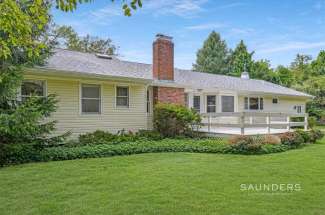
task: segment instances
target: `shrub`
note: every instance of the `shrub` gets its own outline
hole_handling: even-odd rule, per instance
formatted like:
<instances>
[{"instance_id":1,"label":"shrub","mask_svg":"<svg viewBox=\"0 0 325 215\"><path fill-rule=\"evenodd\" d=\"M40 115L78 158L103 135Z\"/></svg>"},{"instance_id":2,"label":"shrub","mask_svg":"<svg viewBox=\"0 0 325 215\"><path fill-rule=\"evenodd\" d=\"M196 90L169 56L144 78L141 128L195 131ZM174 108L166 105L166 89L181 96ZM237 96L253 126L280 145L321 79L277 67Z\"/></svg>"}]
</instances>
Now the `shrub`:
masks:
<instances>
[{"instance_id":1,"label":"shrub","mask_svg":"<svg viewBox=\"0 0 325 215\"><path fill-rule=\"evenodd\" d=\"M300 145L304 143L304 139L303 138L299 133L295 132L287 132L285 133L279 135L279 136L281 140L281 143L290 147L291 147L295 148L300 146Z\"/></svg>"},{"instance_id":2,"label":"shrub","mask_svg":"<svg viewBox=\"0 0 325 215\"><path fill-rule=\"evenodd\" d=\"M97 130L94 132L90 132L79 136L79 142L73 141L66 142L68 146L88 145L109 144L117 144L122 143L133 142L139 140L160 140L163 138L162 137L159 132L155 131L145 130L140 130L136 133L134 133L130 131L120 130L117 134L113 134L109 132L105 131Z\"/></svg>"},{"instance_id":3,"label":"shrub","mask_svg":"<svg viewBox=\"0 0 325 215\"><path fill-rule=\"evenodd\" d=\"M39 159L39 155L43 148L39 147L39 143L31 143L29 144L0 144L0 166L5 166L3 165L10 164L23 163L33 161L38 161Z\"/></svg>"},{"instance_id":4,"label":"shrub","mask_svg":"<svg viewBox=\"0 0 325 215\"><path fill-rule=\"evenodd\" d=\"M160 103L155 106L154 115L154 127L162 136L167 137L173 137L181 135L187 135L191 136L195 127L199 125L201 121L200 115L196 111L187 108L181 105L169 104Z\"/></svg>"},{"instance_id":5,"label":"shrub","mask_svg":"<svg viewBox=\"0 0 325 215\"><path fill-rule=\"evenodd\" d=\"M315 130L317 129L309 131L310 135L310 141L314 143L318 140L323 138L324 136L324 132L320 131L322 130Z\"/></svg>"},{"instance_id":6,"label":"shrub","mask_svg":"<svg viewBox=\"0 0 325 215\"><path fill-rule=\"evenodd\" d=\"M303 139L304 144L305 143L314 142L313 138L314 140L314 138L312 134L310 133L312 132L300 130L296 130L295 133L299 134Z\"/></svg>"},{"instance_id":7,"label":"shrub","mask_svg":"<svg viewBox=\"0 0 325 215\"><path fill-rule=\"evenodd\" d=\"M229 140L229 142L232 154L233 153L252 154L256 154L260 152L262 147L262 142L257 140L256 138L250 136L238 135L234 135L236 136L232 136Z\"/></svg>"},{"instance_id":8,"label":"shrub","mask_svg":"<svg viewBox=\"0 0 325 215\"><path fill-rule=\"evenodd\" d=\"M272 135L265 135L261 138L263 139L261 140L263 144L266 144L277 145L281 144L281 140L278 136Z\"/></svg>"},{"instance_id":9,"label":"shrub","mask_svg":"<svg viewBox=\"0 0 325 215\"><path fill-rule=\"evenodd\" d=\"M116 135L112 134L111 133L99 130L94 131L96 132L90 132L79 136L79 141L80 145L100 144L109 143L113 143L114 140L116 140Z\"/></svg>"},{"instance_id":10,"label":"shrub","mask_svg":"<svg viewBox=\"0 0 325 215\"><path fill-rule=\"evenodd\" d=\"M317 118L315 116L312 116L308 117L308 124L309 128L313 129L317 124Z\"/></svg>"},{"instance_id":11,"label":"shrub","mask_svg":"<svg viewBox=\"0 0 325 215\"><path fill-rule=\"evenodd\" d=\"M157 131L145 130L139 130L136 134L137 137L142 138L149 140L159 140L163 139L162 135Z\"/></svg>"}]
</instances>

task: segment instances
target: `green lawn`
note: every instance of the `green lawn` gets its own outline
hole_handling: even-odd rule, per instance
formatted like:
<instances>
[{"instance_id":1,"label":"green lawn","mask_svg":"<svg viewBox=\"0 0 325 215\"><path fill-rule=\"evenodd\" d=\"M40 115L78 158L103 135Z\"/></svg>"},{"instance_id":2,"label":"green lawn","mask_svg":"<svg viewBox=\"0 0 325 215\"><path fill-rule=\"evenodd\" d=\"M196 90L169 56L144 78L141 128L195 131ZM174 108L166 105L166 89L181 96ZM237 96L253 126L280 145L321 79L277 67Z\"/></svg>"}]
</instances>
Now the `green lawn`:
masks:
<instances>
[{"instance_id":1,"label":"green lawn","mask_svg":"<svg viewBox=\"0 0 325 215\"><path fill-rule=\"evenodd\" d=\"M27 164L8 167L0 169L0 214L30 214L34 215L65 214L180 214L226 214L250 215L275 214L316 215L325 214L325 138L323 142L303 148L282 153L257 156L187 153L162 153L112 157L108 158L78 160ZM285 192L279 191L275 192L245 191L240 190L240 184L301 184L302 191Z\"/></svg>"}]
</instances>

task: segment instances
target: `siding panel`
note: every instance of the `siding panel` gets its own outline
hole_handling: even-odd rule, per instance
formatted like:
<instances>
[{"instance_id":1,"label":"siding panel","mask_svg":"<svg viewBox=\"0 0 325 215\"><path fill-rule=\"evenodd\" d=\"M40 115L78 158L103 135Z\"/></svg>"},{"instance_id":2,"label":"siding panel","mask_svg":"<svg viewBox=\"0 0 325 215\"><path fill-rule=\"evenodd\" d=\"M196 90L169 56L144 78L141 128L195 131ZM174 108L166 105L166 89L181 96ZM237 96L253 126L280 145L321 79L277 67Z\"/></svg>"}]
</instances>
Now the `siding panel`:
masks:
<instances>
[{"instance_id":1,"label":"siding panel","mask_svg":"<svg viewBox=\"0 0 325 215\"><path fill-rule=\"evenodd\" d=\"M80 83L90 83L89 80L77 80L69 79L65 80L60 78L32 75L25 75L25 79L46 80L47 84L47 90L48 94L56 94L58 101L58 108L56 112L52 114L50 120L57 120L56 129L55 134L62 134L63 132L70 131L73 133L72 137L76 137L80 134L97 130L98 129L108 131L115 133L122 129L134 131L141 129L147 129L146 98L146 86L142 84L129 84L130 93L129 98L130 108L115 108L115 85L125 85L125 83L121 83L98 81L91 81L91 83L100 84L102 88L102 113L98 115L96 114L80 114Z\"/></svg>"}]
</instances>

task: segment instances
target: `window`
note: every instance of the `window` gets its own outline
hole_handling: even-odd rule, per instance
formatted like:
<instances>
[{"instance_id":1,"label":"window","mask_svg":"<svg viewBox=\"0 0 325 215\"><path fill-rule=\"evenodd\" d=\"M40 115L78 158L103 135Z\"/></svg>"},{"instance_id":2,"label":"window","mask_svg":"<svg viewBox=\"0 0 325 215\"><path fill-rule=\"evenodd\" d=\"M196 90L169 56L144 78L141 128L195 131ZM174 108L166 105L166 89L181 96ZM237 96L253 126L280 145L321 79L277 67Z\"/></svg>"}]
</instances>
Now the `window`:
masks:
<instances>
[{"instance_id":1,"label":"window","mask_svg":"<svg viewBox=\"0 0 325 215\"><path fill-rule=\"evenodd\" d=\"M147 90L147 113L150 113L150 92L151 91Z\"/></svg>"},{"instance_id":2,"label":"window","mask_svg":"<svg viewBox=\"0 0 325 215\"><path fill-rule=\"evenodd\" d=\"M234 112L234 96L221 96L222 110L222 112Z\"/></svg>"},{"instance_id":3,"label":"window","mask_svg":"<svg viewBox=\"0 0 325 215\"><path fill-rule=\"evenodd\" d=\"M189 97L188 93L185 93L184 95L184 99L186 107L189 107Z\"/></svg>"},{"instance_id":4,"label":"window","mask_svg":"<svg viewBox=\"0 0 325 215\"><path fill-rule=\"evenodd\" d=\"M216 112L216 96L214 95L208 95L207 98L207 112L210 113L212 112Z\"/></svg>"},{"instance_id":5,"label":"window","mask_svg":"<svg viewBox=\"0 0 325 215\"><path fill-rule=\"evenodd\" d=\"M99 85L82 84L81 87L81 111L83 113L94 113L98 114L101 113L101 96L100 89L101 89Z\"/></svg>"},{"instance_id":6,"label":"window","mask_svg":"<svg viewBox=\"0 0 325 215\"><path fill-rule=\"evenodd\" d=\"M22 101L24 101L28 98L32 96L36 96L41 97L46 96L45 81L33 80L25 80L22 82L21 91L21 97Z\"/></svg>"},{"instance_id":7,"label":"window","mask_svg":"<svg viewBox=\"0 0 325 215\"><path fill-rule=\"evenodd\" d=\"M272 101L273 104L278 104L278 99L277 98L273 98Z\"/></svg>"},{"instance_id":8,"label":"window","mask_svg":"<svg viewBox=\"0 0 325 215\"><path fill-rule=\"evenodd\" d=\"M264 102L263 98L259 98L260 104L259 108L260 106L260 110L263 110L264 108Z\"/></svg>"},{"instance_id":9,"label":"window","mask_svg":"<svg viewBox=\"0 0 325 215\"><path fill-rule=\"evenodd\" d=\"M193 99L193 106L194 110L196 110L199 114L200 112L200 96L194 96Z\"/></svg>"},{"instance_id":10,"label":"window","mask_svg":"<svg viewBox=\"0 0 325 215\"><path fill-rule=\"evenodd\" d=\"M294 106L294 108L297 112L298 113L302 113L302 106L298 105L299 106Z\"/></svg>"},{"instance_id":11,"label":"window","mask_svg":"<svg viewBox=\"0 0 325 215\"><path fill-rule=\"evenodd\" d=\"M129 107L129 87L122 87L118 86L117 88L116 86L116 106L119 107Z\"/></svg>"},{"instance_id":12,"label":"window","mask_svg":"<svg viewBox=\"0 0 325 215\"><path fill-rule=\"evenodd\" d=\"M263 98L257 97L245 97L244 100L245 100L244 102L244 106L245 110L263 110L264 108L264 102Z\"/></svg>"}]
</instances>

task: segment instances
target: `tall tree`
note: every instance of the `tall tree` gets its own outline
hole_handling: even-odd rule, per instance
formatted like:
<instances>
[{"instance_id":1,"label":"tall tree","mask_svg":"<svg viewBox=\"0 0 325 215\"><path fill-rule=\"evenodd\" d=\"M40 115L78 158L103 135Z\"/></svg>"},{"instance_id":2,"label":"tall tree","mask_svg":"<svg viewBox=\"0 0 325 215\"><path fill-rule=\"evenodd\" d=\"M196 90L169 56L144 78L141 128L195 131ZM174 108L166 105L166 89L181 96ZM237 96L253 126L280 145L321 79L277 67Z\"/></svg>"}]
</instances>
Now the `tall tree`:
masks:
<instances>
[{"instance_id":1,"label":"tall tree","mask_svg":"<svg viewBox=\"0 0 325 215\"><path fill-rule=\"evenodd\" d=\"M104 39L87 35L84 37L79 36L75 30L70 26L57 26L59 27L54 27L54 29L52 33L52 38L54 46L56 46L64 48L71 50L86 52L94 53L98 53L112 55L116 55L117 47L113 44L111 39L110 38Z\"/></svg>"},{"instance_id":2,"label":"tall tree","mask_svg":"<svg viewBox=\"0 0 325 215\"><path fill-rule=\"evenodd\" d=\"M315 60L311 62L311 70L312 70L311 72L313 76L324 75L325 75L325 51L323 50L321 51L320 52Z\"/></svg>"},{"instance_id":3,"label":"tall tree","mask_svg":"<svg viewBox=\"0 0 325 215\"><path fill-rule=\"evenodd\" d=\"M264 80L272 82L277 83L278 81L275 74L271 68L270 69L270 64L268 60L258 60L260 61L253 62L253 64L250 71L250 78Z\"/></svg>"},{"instance_id":4,"label":"tall tree","mask_svg":"<svg viewBox=\"0 0 325 215\"><path fill-rule=\"evenodd\" d=\"M291 64L290 68L295 76L295 78L299 84L303 84L303 81L307 80L310 76L311 75L311 71L310 62L312 58L309 55L297 54L295 59Z\"/></svg>"},{"instance_id":5,"label":"tall tree","mask_svg":"<svg viewBox=\"0 0 325 215\"><path fill-rule=\"evenodd\" d=\"M193 65L194 70L201 72L204 72L218 74L226 74L228 70L228 51L227 46L225 41L221 39L220 35L214 31L212 31L206 40L205 40L202 48L198 50L197 55L196 64Z\"/></svg>"},{"instance_id":6,"label":"tall tree","mask_svg":"<svg viewBox=\"0 0 325 215\"><path fill-rule=\"evenodd\" d=\"M247 47L244 43L244 42L242 39L239 44L236 46L235 50L231 53L230 60L230 69L229 74L235 76L240 76L243 71L245 70L249 73L251 73L252 72L254 63L252 57L254 53L255 52L248 52Z\"/></svg>"},{"instance_id":7,"label":"tall tree","mask_svg":"<svg viewBox=\"0 0 325 215\"><path fill-rule=\"evenodd\" d=\"M286 67L282 66L278 66L275 71L275 73L278 79L278 84L282 85L283 86L290 87L295 84L295 79L294 75L292 71Z\"/></svg>"}]
</instances>

